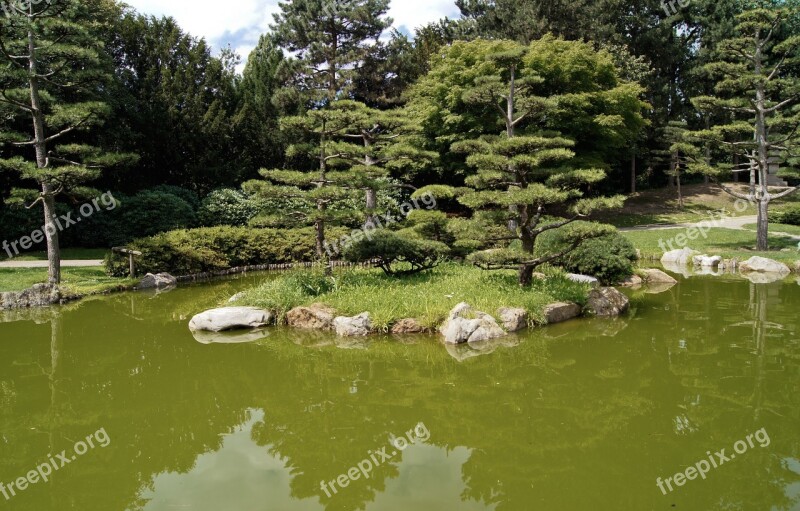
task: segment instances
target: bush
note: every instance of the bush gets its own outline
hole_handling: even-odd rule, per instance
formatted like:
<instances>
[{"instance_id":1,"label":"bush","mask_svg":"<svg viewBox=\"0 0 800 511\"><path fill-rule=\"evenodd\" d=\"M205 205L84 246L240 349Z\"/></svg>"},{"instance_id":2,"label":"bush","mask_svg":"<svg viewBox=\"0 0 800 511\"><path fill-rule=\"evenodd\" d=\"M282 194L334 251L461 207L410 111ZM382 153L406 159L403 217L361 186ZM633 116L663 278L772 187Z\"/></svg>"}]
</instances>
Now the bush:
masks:
<instances>
[{"instance_id":1,"label":"bush","mask_svg":"<svg viewBox=\"0 0 800 511\"><path fill-rule=\"evenodd\" d=\"M443 257L450 253L448 247L442 243L438 242L402 236L396 233L384 230L371 233L370 236L356 240L344 249L343 254L346 260L356 263L376 261L379 267L388 275L411 275L435 267Z\"/></svg>"},{"instance_id":2,"label":"bush","mask_svg":"<svg viewBox=\"0 0 800 511\"><path fill-rule=\"evenodd\" d=\"M316 256L314 228L286 230L220 226L216 227L171 231L151 237L134 240L130 245L133 249L143 252L142 256L137 258L138 273L151 273L166 272L180 276L223 270L228 268L264 264L278 264L313 261ZM127 263L124 258L112 255L106 258L106 272L114 277L127 275ZM343 231L330 228L329 236L343 235Z\"/></svg>"},{"instance_id":3,"label":"bush","mask_svg":"<svg viewBox=\"0 0 800 511\"><path fill-rule=\"evenodd\" d=\"M196 212L200 207L201 203L200 198L195 191L180 187L171 185L159 185L149 189L150 191L171 194L183 200L191 206Z\"/></svg>"},{"instance_id":4,"label":"bush","mask_svg":"<svg viewBox=\"0 0 800 511\"><path fill-rule=\"evenodd\" d=\"M778 223L797 226L800 226L800 205L794 204L787 207L787 209L777 214L775 217Z\"/></svg>"},{"instance_id":5,"label":"bush","mask_svg":"<svg viewBox=\"0 0 800 511\"><path fill-rule=\"evenodd\" d=\"M122 229L127 239L123 243L135 237L151 236L160 233L176 229L182 229L194 226L196 222L196 215L190 204L178 197L168 193L146 190L121 202L120 206L117 208Z\"/></svg>"},{"instance_id":6,"label":"bush","mask_svg":"<svg viewBox=\"0 0 800 511\"><path fill-rule=\"evenodd\" d=\"M245 226L260 213L261 205L258 201L235 189L220 189L212 192L202 200L199 212L199 216L201 224L208 227L221 225L238 226Z\"/></svg>"},{"instance_id":7,"label":"bush","mask_svg":"<svg viewBox=\"0 0 800 511\"><path fill-rule=\"evenodd\" d=\"M614 285L632 275L634 271L633 263L637 260L636 250L629 240L618 233L609 235L585 241L576 249L555 263L566 271L597 277L604 285ZM537 253L557 252L560 246L564 246L564 238L569 235L569 228L546 232L540 236L537 245Z\"/></svg>"}]
</instances>

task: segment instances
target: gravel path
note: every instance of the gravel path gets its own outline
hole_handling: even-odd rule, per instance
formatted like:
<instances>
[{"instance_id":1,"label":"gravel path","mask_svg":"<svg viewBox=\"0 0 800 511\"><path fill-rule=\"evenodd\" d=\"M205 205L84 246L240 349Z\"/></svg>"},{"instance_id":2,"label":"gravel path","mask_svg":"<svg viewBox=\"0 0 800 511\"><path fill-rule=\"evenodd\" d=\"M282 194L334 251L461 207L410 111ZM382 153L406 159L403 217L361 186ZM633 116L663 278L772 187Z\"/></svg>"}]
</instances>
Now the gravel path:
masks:
<instances>
[{"instance_id":1,"label":"gravel path","mask_svg":"<svg viewBox=\"0 0 800 511\"><path fill-rule=\"evenodd\" d=\"M16 261L12 260L10 261L0 262L0 268L48 268L48 261ZM63 267L95 267L104 265L102 260L62 260L61 265Z\"/></svg>"}]
</instances>

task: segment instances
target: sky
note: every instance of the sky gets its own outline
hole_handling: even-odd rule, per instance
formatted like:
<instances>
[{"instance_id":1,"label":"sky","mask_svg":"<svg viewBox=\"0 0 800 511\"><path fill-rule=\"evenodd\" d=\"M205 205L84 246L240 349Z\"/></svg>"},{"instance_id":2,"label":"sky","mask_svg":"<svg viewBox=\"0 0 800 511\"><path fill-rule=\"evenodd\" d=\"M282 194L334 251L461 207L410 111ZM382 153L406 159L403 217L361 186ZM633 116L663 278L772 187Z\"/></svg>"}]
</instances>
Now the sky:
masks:
<instances>
[{"instance_id":1,"label":"sky","mask_svg":"<svg viewBox=\"0 0 800 511\"><path fill-rule=\"evenodd\" d=\"M174 17L182 28L193 36L203 37L213 46L216 51L229 45L242 57L243 63L257 43L260 35L267 32L273 20L272 14L278 11L278 0L228 0L221 2L190 0L126 0L125 2L141 13L159 16L164 15ZM454 0L392 0L389 15L394 21L394 26L404 32L413 33L415 28L448 16L452 18L459 16Z\"/></svg>"}]
</instances>

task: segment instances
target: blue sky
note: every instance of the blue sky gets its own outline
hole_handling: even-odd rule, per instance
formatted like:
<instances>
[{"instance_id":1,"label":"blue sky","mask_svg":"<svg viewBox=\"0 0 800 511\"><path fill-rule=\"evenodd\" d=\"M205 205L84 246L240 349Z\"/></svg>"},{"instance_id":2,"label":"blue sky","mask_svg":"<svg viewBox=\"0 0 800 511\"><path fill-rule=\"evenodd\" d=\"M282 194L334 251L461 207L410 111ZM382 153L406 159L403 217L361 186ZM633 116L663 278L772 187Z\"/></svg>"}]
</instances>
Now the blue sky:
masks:
<instances>
[{"instance_id":1,"label":"blue sky","mask_svg":"<svg viewBox=\"0 0 800 511\"><path fill-rule=\"evenodd\" d=\"M209 2L194 0L126 0L127 3L142 13L156 15L165 15L174 17L183 29L195 36L203 37L218 50L228 44L241 55L244 61L256 44L260 35L268 30L269 25L273 22L272 14L276 12L278 0L229 0L222 2ZM413 33L414 29L429 22L448 16L452 18L458 16L458 11L453 0L393 0L389 14L394 19L395 27L405 32Z\"/></svg>"}]
</instances>

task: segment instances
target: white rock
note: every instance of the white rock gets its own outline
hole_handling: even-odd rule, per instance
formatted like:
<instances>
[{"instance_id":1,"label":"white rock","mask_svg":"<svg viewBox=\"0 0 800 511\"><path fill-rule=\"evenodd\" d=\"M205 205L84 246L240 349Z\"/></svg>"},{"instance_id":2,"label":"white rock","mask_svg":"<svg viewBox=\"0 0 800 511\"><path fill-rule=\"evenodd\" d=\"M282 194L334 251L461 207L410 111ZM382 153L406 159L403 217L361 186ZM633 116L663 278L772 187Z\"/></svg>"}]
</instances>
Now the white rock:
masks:
<instances>
[{"instance_id":1,"label":"white rock","mask_svg":"<svg viewBox=\"0 0 800 511\"><path fill-rule=\"evenodd\" d=\"M193 331L205 331L218 332L235 329L252 328L257 328L269 325L273 319L272 313L268 311L251 307L227 307L207 311L193 317L189 324L189 328Z\"/></svg>"},{"instance_id":2,"label":"white rock","mask_svg":"<svg viewBox=\"0 0 800 511\"><path fill-rule=\"evenodd\" d=\"M693 257L693 262L694 266L706 268L715 268L719 267L723 260L721 256L715 256L699 255Z\"/></svg>"},{"instance_id":3,"label":"white rock","mask_svg":"<svg viewBox=\"0 0 800 511\"><path fill-rule=\"evenodd\" d=\"M674 263L683 266L687 265L692 260L695 255L699 255L699 252L687 247L680 249L667 252L662 256L661 263Z\"/></svg>"},{"instance_id":4,"label":"white rock","mask_svg":"<svg viewBox=\"0 0 800 511\"><path fill-rule=\"evenodd\" d=\"M445 342L449 344L459 344L467 342L476 342L503 337L506 333L492 316L479 311L474 311L470 305L462 302L451 311L446 322L441 326L440 331L445 338Z\"/></svg>"},{"instance_id":5,"label":"white rock","mask_svg":"<svg viewBox=\"0 0 800 511\"><path fill-rule=\"evenodd\" d=\"M341 316L334 319L334 325L337 335L343 337L361 337L369 335L372 331L372 327L370 315L367 311L354 317L345 317Z\"/></svg>"},{"instance_id":6,"label":"white rock","mask_svg":"<svg viewBox=\"0 0 800 511\"><path fill-rule=\"evenodd\" d=\"M788 275L792 272L789 267L783 263L762 257L755 256L741 263L739 268L742 273L758 272L759 273L774 273L782 275Z\"/></svg>"}]
</instances>

